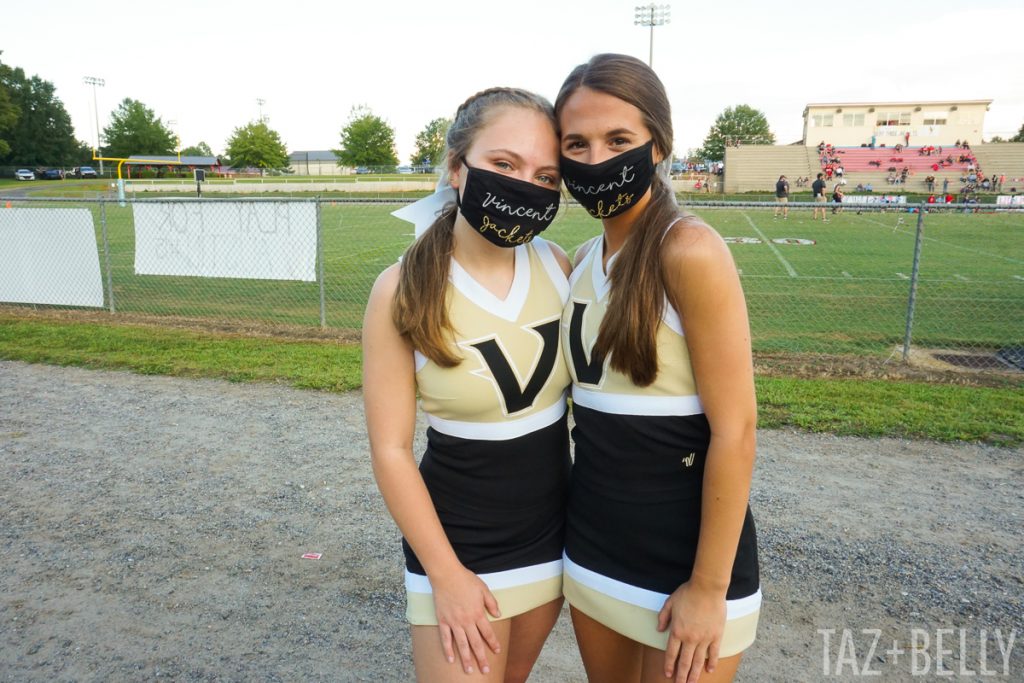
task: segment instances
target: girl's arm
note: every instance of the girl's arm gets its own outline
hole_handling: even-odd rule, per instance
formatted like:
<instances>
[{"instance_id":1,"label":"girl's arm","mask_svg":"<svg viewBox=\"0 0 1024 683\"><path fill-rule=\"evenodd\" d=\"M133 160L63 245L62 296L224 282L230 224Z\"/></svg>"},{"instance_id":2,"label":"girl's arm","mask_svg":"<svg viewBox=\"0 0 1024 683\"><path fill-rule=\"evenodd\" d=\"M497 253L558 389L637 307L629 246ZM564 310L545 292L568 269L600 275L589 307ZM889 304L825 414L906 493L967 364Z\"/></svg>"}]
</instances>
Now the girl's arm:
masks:
<instances>
[{"instance_id":1,"label":"girl's arm","mask_svg":"<svg viewBox=\"0 0 1024 683\"><path fill-rule=\"evenodd\" d=\"M375 478L389 511L426 571L432 587L443 650L449 662L454 662L453 640L465 670L470 673L475 662L483 672L489 671L486 648L499 652L499 643L486 614L500 617L497 602L484 583L460 563L451 546L436 513L412 452L416 407L414 351L399 334L392 321L391 308L398 282L399 266L395 265L383 272L376 282L370 296L363 325L363 380L365 409Z\"/></svg>"},{"instance_id":2,"label":"girl's arm","mask_svg":"<svg viewBox=\"0 0 1024 683\"><path fill-rule=\"evenodd\" d=\"M666 660L666 675L677 674L677 680L696 681L707 659L707 671L714 669L725 622L725 598L748 503L755 454L756 406L750 336L746 306L736 267L726 244L714 230L697 220L681 221L667 234L661 255L667 294L681 316L697 389L712 431L705 466L699 540L692 577L667 600L659 618L659 628L671 628Z\"/></svg>"}]
</instances>

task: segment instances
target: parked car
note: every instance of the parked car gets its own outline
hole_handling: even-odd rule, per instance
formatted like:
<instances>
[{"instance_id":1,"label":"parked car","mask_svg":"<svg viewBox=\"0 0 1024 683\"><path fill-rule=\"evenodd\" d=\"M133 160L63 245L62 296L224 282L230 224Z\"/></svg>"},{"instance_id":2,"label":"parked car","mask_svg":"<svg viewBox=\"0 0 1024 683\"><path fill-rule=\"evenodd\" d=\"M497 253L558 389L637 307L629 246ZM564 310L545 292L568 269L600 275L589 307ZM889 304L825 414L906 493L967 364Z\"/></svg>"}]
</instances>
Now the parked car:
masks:
<instances>
[{"instance_id":1,"label":"parked car","mask_svg":"<svg viewBox=\"0 0 1024 683\"><path fill-rule=\"evenodd\" d=\"M673 175L678 175L683 173L685 169L683 162L678 160L672 162L670 172Z\"/></svg>"},{"instance_id":2,"label":"parked car","mask_svg":"<svg viewBox=\"0 0 1024 683\"><path fill-rule=\"evenodd\" d=\"M22 181L30 181L36 179L34 172L28 169L18 169L15 173L16 179Z\"/></svg>"},{"instance_id":3,"label":"parked car","mask_svg":"<svg viewBox=\"0 0 1024 683\"><path fill-rule=\"evenodd\" d=\"M46 169L38 176L42 179L47 180L59 180L64 178L66 173L61 169Z\"/></svg>"},{"instance_id":4,"label":"parked car","mask_svg":"<svg viewBox=\"0 0 1024 683\"><path fill-rule=\"evenodd\" d=\"M398 174L412 174L415 172L411 166L400 166L396 168Z\"/></svg>"},{"instance_id":5,"label":"parked car","mask_svg":"<svg viewBox=\"0 0 1024 683\"><path fill-rule=\"evenodd\" d=\"M98 175L94 168L89 166L74 167L64 175L67 176L72 176L76 178L97 178Z\"/></svg>"},{"instance_id":6,"label":"parked car","mask_svg":"<svg viewBox=\"0 0 1024 683\"><path fill-rule=\"evenodd\" d=\"M360 167L356 167L355 172L357 174L369 174L373 172L368 167L362 166L358 166Z\"/></svg>"}]
</instances>

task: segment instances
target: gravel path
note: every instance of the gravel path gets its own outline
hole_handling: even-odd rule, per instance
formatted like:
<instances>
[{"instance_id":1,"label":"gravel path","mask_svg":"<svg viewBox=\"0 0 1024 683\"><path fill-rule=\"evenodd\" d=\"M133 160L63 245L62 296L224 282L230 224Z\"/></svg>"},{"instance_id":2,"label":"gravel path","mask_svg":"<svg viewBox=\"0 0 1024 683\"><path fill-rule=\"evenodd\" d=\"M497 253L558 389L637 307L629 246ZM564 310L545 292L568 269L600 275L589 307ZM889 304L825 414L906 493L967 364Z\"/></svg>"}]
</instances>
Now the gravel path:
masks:
<instances>
[{"instance_id":1,"label":"gravel path","mask_svg":"<svg viewBox=\"0 0 1024 683\"><path fill-rule=\"evenodd\" d=\"M411 679L398 535L377 493L370 470L359 392L337 396L264 384L247 385L0 362L0 681L278 680L402 681ZM1024 534L1024 462L1021 450L884 439L840 438L783 431L762 431L752 504L759 529L765 601L757 644L748 652L739 681L859 680L866 670L880 672L873 680L914 681L934 678L941 636L943 665L954 672L997 673L991 680L1024 680ZM531 681L582 681L583 677L567 615L562 615ZM908 651L914 636L921 647L916 654L887 654L894 644ZM306 552L323 553L320 560L301 559Z\"/></svg>"}]
</instances>

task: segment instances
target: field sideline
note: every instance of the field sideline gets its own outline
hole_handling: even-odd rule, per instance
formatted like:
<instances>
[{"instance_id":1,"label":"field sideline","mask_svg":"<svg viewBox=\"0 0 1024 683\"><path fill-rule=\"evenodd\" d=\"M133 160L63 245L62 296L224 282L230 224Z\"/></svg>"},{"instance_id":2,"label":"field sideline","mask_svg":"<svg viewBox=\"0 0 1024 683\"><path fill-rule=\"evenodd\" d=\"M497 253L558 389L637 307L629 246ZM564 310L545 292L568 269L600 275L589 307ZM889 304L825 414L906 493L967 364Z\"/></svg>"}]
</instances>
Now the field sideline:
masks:
<instances>
[{"instance_id":1,"label":"field sideline","mask_svg":"<svg viewBox=\"0 0 1024 683\"><path fill-rule=\"evenodd\" d=\"M888 357L904 338L917 216L903 211L829 214L830 223L811 222L809 209L791 209L789 220L773 219L771 208L716 208L696 206L695 211L729 241L748 299L755 350L762 353L849 354ZM1024 343L1024 214L992 213L965 214L932 212L926 216L912 343L932 349L997 349ZM132 211L109 202L106 209L114 294L117 311L315 326L319 324L319 285L305 282L140 275L134 274L134 237ZM358 330L368 292L377 274L396 260L412 240L412 226L389 215L398 204L351 203L324 199L321 207L327 326ZM598 232L598 225L577 205L569 205L544 235L571 253ZM92 204L99 242L99 208Z\"/></svg>"}]
</instances>

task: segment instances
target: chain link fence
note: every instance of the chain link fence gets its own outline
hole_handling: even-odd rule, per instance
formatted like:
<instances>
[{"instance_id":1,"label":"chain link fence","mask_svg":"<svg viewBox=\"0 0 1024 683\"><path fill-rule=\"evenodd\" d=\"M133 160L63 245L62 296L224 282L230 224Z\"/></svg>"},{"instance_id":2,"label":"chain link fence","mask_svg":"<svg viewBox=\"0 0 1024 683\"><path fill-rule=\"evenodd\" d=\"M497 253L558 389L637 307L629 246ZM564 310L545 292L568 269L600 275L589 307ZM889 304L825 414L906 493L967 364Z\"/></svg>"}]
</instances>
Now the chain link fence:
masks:
<instances>
[{"instance_id":1,"label":"chain link fence","mask_svg":"<svg viewBox=\"0 0 1024 683\"><path fill-rule=\"evenodd\" d=\"M412 240L412 226L389 215L409 199L222 199L70 200L0 197L0 311L76 308L107 311L113 320L135 318L234 329L358 332L369 292L378 273L396 260ZM733 202L689 202L685 206L718 230L729 244L741 274L749 309L755 354L761 359L824 369L846 362L866 368L897 360L934 370L970 369L1012 373L1024 372L1024 207L1012 204L907 204L897 197L848 198L842 206L803 203ZM577 204L569 204L545 235L571 253L600 229Z\"/></svg>"}]
</instances>

